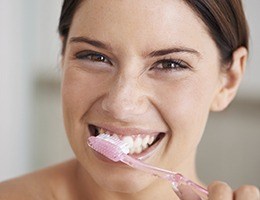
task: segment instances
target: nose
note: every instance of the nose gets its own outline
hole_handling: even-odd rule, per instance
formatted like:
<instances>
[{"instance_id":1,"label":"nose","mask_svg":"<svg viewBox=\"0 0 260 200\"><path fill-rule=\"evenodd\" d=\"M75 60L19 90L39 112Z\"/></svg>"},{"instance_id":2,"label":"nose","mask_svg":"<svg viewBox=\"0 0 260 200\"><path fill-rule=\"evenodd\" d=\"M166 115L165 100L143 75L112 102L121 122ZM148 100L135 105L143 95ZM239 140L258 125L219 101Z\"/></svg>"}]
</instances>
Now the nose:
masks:
<instances>
[{"instance_id":1,"label":"nose","mask_svg":"<svg viewBox=\"0 0 260 200\"><path fill-rule=\"evenodd\" d=\"M144 114L147 110L149 106L149 101L142 86L138 80L139 79L132 78L120 77L115 81L112 83L107 93L102 100L102 109L106 112L110 114L113 118L120 120L128 120L137 116Z\"/></svg>"}]
</instances>

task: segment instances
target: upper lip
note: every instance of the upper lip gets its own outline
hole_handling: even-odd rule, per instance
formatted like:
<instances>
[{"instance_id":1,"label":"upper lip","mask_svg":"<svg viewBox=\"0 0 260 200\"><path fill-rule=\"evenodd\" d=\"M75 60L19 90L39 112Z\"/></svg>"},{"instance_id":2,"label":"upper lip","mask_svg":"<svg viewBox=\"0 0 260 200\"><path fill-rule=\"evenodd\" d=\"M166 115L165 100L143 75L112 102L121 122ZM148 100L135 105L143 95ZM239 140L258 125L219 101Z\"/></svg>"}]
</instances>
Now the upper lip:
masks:
<instances>
[{"instance_id":1,"label":"upper lip","mask_svg":"<svg viewBox=\"0 0 260 200\"><path fill-rule=\"evenodd\" d=\"M157 134L164 132L162 131L158 131L144 128L130 127L120 127L109 124L90 124L97 127L102 128L110 132L120 135L124 136L137 135L159 135Z\"/></svg>"}]
</instances>

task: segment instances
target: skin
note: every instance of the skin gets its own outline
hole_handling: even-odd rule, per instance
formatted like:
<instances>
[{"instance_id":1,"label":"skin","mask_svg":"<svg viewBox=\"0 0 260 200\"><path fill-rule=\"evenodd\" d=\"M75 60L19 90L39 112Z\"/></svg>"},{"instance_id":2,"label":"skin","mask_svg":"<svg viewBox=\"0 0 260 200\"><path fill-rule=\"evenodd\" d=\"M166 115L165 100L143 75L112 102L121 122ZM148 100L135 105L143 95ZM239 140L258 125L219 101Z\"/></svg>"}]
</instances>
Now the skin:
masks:
<instances>
[{"instance_id":1,"label":"skin","mask_svg":"<svg viewBox=\"0 0 260 200\"><path fill-rule=\"evenodd\" d=\"M87 128L88 124L102 125L107 124L119 128L133 128L166 133L156 153L144 162L152 165L181 173L198 183L202 184L196 175L195 162L196 150L202 136L207 119L210 111L220 111L226 108L235 95L244 71L247 55L247 50L241 46L234 52L230 70L224 73L221 71L222 63L220 62L218 49L206 30L205 26L186 4L177 0L140 0L135 2L128 0L121 1L115 0L88 0L83 3L74 17L62 61L62 98L64 117L64 123L69 141L77 159L4 183L0 187L0 199L16 199L18 194L20 199L35 199L36 194L40 192L44 195L43 199L124 199L138 200L153 199L178 199L168 183L123 165L102 160L86 145L86 138L91 135ZM233 192L227 184L220 182L215 182L208 186L210 200L249 199L259 199L259 192L255 186L244 186ZM182 51L159 56L152 52L170 48L181 49ZM89 44L89 40L101 41L106 47L94 44ZM89 56L89 51L94 51L98 53L98 57ZM9 191L18 191L20 185L24 186L23 192L14 193ZM165 59L177 61L181 64L166 63ZM88 42L84 41L78 37L88 38ZM174 67L170 69L161 68L166 66ZM37 185L32 183L37 180Z\"/></svg>"}]
</instances>

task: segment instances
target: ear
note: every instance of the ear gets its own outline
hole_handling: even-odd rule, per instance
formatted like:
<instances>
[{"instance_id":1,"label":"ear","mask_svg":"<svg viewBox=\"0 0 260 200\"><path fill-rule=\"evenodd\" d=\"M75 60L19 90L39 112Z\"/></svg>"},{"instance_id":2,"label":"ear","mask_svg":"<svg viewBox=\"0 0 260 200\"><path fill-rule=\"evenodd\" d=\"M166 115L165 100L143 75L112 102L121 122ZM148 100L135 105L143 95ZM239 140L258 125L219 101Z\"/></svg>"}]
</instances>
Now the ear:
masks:
<instances>
[{"instance_id":1,"label":"ear","mask_svg":"<svg viewBox=\"0 0 260 200\"><path fill-rule=\"evenodd\" d=\"M246 48L244 47L239 47L238 49L234 51L232 57L232 61L230 65L230 68L223 72L220 72L220 86L211 105L211 111L221 111L225 109L230 103L234 98L236 94L241 81L245 70L247 60L248 52Z\"/></svg>"}]
</instances>

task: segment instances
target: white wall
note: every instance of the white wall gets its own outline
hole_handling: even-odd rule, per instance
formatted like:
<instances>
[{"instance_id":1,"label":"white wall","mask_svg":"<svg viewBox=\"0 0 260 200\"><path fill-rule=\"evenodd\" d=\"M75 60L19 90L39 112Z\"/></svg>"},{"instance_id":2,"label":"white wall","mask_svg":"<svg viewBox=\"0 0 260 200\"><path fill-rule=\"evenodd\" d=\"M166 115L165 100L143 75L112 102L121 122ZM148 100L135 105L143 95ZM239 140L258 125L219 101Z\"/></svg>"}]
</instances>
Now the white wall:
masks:
<instances>
[{"instance_id":1,"label":"white wall","mask_svg":"<svg viewBox=\"0 0 260 200\"><path fill-rule=\"evenodd\" d=\"M9 178L55 163L72 156L71 151L67 143L62 124L59 90L59 74L58 65L60 44L58 40L57 25L62 0L17 0L13 1L7 0L0 0L0 7L0 95L0 181ZM198 168L202 178L207 182L216 179L229 181L235 188L239 183L249 182L260 185L258 176L259 172L260 161L257 156L259 149L258 141L260 141L260 119L259 114L260 104L260 81L258 77L260 73L260 36L260 27L257 22L260 17L260 0L244 0L247 14L251 28L251 52L249 65L237 100L227 112L211 115L205 136L199 149Z\"/></svg>"},{"instance_id":2,"label":"white wall","mask_svg":"<svg viewBox=\"0 0 260 200\"><path fill-rule=\"evenodd\" d=\"M22 1L7 1L0 1L0 18L1 22L0 41L1 46L0 55L0 116L0 180L4 178L10 177L13 175L21 174L28 169L29 157L29 148L30 144L29 133L29 119L30 111L29 107L31 94L30 91L30 87L31 77L30 68L26 59L26 54L24 41L25 35L24 27L25 14L22 8Z\"/></svg>"},{"instance_id":3,"label":"white wall","mask_svg":"<svg viewBox=\"0 0 260 200\"><path fill-rule=\"evenodd\" d=\"M260 14L259 10L260 8L260 1L258 0L243 0L245 8L247 18L249 23L250 29L250 53L248 65L244 79L240 90L239 97L241 96L247 98L247 97L256 99L260 100L260 80L259 76L260 72L260 55L260 28L259 24Z\"/></svg>"},{"instance_id":4,"label":"white wall","mask_svg":"<svg viewBox=\"0 0 260 200\"><path fill-rule=\"evenodd\" d=\"M204 136L200 145L197 158L198 170L200 176L206 183L210 183L213 180L219 180L227 182L232 185L233 189L245 184L252 184L260 186L260 155L259 157L260 148L259 144L260 138L260 101L238 99L231 104L231 105L227 110L221 113L211 113L208 124L205 131Z\"/></svg>"},{"instance_id":5,"label":"white wall","mask_svg":"<svg viewBox=\"0 0 260 200\"><path fill-rule=\"evenodd\" d=\"M0 3L0 93L0 180L13 177L29 171L35 168L32 160L33 152L37 151L37 146L34 151L33 141L36 139L33 136L33 126L32 122L35 117L33 111L34 84L35 78L44 72L46 77L54 77L59 71L55 69L57 65L59 46L58 36L56 30L61 5L61 1L45 0L1 0Z\"/></svg>"}]
</instances>

